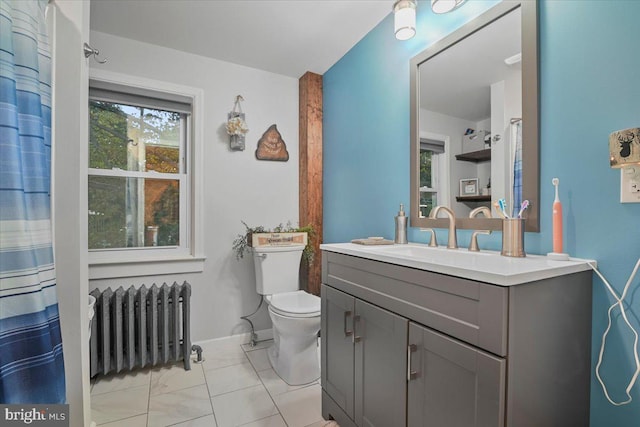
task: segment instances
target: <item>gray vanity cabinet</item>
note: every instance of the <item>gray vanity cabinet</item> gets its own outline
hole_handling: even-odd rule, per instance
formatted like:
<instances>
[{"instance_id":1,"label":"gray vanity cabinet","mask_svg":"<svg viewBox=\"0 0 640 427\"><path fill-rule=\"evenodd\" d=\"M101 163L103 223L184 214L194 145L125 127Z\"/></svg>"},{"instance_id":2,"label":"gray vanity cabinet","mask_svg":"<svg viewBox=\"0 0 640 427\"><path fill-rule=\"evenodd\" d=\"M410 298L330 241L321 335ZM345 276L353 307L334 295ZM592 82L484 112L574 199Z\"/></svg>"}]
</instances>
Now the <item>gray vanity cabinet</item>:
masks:
<instances>
[{"instance_id":1,"label":"gray vanity cabinet","mask_svg":"<svg viewBox=\"0 0 640 427\"><path fill-rule=\"evenodd\" d=\"M577 271L508 286L503 286L325 250L323 254L322 291L322 413L325 419L335 419L341 427L423 427L533 427L589 425L591 333L591 271Z\"/></svg>"},{"instance_id":2,"label":"gray vanity cabinet","mask_svg":"<svg viewBox=\"0 0 640 427\"><path fill-rule=\"evenodd\" d=\"M322 379L323 387L340 409L329 414L343 426L347 426L354 422L358 426L385 427L400 427L406 424L406 384L404 376L406 365L407 331L408 321L402 317L329 287L322 286Z\"/></svg>"},{"instance_id":3,"label":"gray vanity cabinet","mask_svg":"<svg viewBox=\"0 0 640 427\"><path fill-rule=\"evenodd\" d=\"M409 366L407 382L408 398L407 425L412 426L447 427L504 426L505 371L506 367L505 359L497 357L432 330L411 322L409 328Z\"/></svg>"},{"instance_id":4,"label":"gray vanity cabinet","mask_svg":"<svg viewBox=\"0 0 640 427\"><path fill-rule=\"evenodd\" d=\"M354 362L355 358L353 338L353 314L355 310L355 298L347 294L329 287L321 286L321 309L322 313L321 324L322 337L321 346L322 355L321 360L321 380L324 388L331 396L334 401L352 420L355 416L354 407Z\"/></svg>"},{"instance_id":5,"label":"gray vanity cabinet","mask_svg":"<svg viewBox=\"0 0 640 427\"><path fill-rule=\"evenodd\" d=\"M407 319L356 298L356 309L354 319L355 363L355 421L358 426L383 427L403 427L406 422L406 397L405 390L406 384L404 376L407 358Z\"/></svg>"}]
</instances>

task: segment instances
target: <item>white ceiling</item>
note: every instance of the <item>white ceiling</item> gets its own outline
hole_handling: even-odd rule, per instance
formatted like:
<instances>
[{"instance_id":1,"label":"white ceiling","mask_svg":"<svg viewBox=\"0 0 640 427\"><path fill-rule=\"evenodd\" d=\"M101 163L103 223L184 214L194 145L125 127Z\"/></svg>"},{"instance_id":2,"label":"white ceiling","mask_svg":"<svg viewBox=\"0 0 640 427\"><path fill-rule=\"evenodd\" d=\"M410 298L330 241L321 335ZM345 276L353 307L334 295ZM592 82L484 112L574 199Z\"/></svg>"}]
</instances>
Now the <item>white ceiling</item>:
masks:
<instances>
[{"instance_id":1,"label":"white ceiling","mask_svg":"<svg viewBox=\"0 0 640 427\"><path fill-rule=\"evenodd\" d=\"M490 84L507 79L510 74L521 70L521 62L508 67L504 62L505 59L521 52L521 14L519 8L420 65L420 107L425 109L476 122L490 117Z\"/></svg>"},{"instance_id":2,"label":"white ceiling","mask_svg":"<svg viewBox=\"0 0 640 427\"><path fill-rule=\"evenodd\" d=\"M97 31L158 45L298 78L308 70L322 75L385 17L391 12L393 0L165 0L161 1L139 0L91 0L91 29Z\"/></svg>"}]
</instances>

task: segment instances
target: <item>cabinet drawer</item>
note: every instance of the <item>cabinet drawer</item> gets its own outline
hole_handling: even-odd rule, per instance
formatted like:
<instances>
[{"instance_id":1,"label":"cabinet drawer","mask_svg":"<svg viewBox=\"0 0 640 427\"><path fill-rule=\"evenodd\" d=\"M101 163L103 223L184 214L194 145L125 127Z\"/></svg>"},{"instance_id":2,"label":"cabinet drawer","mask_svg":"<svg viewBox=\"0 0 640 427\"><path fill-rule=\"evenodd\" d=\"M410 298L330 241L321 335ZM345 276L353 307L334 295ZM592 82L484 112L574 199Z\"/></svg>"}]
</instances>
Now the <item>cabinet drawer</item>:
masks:
<instances>
[{"instance_id":1,"label":"cabinet drawer","mask_svg":"<svg viewBox=\"0 0 640 427\"><path fill-rule=\"evenodd\" d=\"M508 288L390 264L324 251L322 282L349 294L385 308L424 325L501 356L505 356L507 348L507 328Z\"/></svg>"}]
</instances>

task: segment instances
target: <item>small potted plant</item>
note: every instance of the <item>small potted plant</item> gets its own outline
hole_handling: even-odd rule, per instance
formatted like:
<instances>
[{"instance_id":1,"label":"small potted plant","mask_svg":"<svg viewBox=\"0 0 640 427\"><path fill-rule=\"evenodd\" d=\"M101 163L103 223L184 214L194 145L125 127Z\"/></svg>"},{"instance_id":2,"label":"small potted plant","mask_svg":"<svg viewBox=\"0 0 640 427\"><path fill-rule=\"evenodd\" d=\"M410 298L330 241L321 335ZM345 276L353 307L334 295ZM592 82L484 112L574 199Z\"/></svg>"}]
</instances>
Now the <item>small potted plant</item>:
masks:
<instances>
[{"instance_id":1,"label":"small potted plant","mask_svg":"<svg viewBox=\"0 0 640 427\"><path fill-rule=\"evenodd\" d=\"M244 234L238 234L233 243L232 247L236 255L236 259L239 260L244 257L245 252L251 247L266 244L278 244L295 243L306 244L302 254L302 258L308 265L312 264L314 258L315 252L312 241L315 236L315 231L312 225L308 225L303 227L295 227L289 222L285 225L281 224L271 230L262 226L250 227L243 220L242 223L246 229Z\"/></svg>"}]
</instances>

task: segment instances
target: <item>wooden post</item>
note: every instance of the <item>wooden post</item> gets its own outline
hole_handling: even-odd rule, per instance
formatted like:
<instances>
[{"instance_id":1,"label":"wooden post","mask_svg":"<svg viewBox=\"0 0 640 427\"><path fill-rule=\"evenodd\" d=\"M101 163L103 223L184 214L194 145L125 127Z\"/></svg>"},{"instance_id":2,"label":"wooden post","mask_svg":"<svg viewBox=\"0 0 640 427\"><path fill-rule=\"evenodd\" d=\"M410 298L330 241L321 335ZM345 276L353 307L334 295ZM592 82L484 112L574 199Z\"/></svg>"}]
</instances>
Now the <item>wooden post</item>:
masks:
<instances>
[{"instance_id":1,"label":"wooden post","mask_svg":"<svg viewBox=\"0 0 640 427\"><path fill-rule=\"evenodd\" d=\"M322 107L322 76L311 72L306 72L299 81L299 226L313 225L316 233L311 242L315 249L316 258L308 269L304 263L301 272L301 284L307 291L316 295L320 295L321 273L321 256L319 246L322 241L323 229L323 189L322 122L323 118Z\"/></svg>"}]
</instances>

